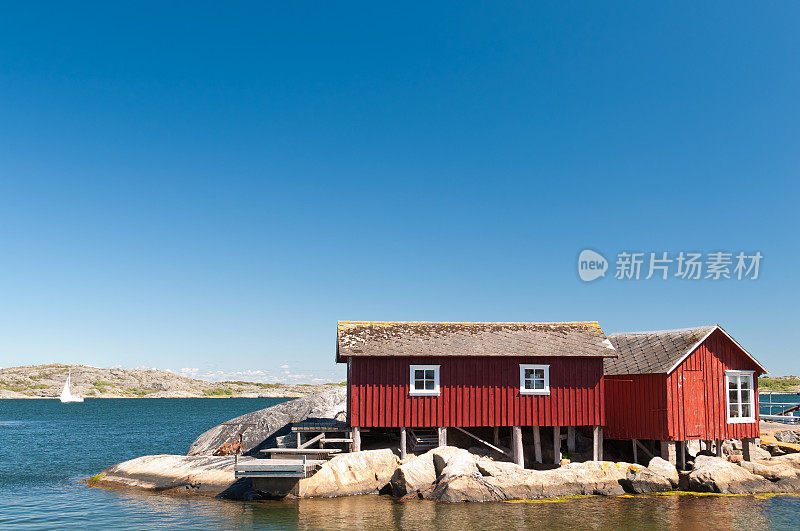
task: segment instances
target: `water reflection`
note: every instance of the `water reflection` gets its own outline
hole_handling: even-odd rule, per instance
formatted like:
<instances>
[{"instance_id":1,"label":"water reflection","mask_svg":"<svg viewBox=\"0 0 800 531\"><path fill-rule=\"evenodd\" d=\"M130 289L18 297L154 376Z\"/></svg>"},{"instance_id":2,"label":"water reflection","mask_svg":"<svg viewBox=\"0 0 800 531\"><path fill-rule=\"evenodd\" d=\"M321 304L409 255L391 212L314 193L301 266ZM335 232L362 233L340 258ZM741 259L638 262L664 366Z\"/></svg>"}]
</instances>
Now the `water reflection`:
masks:
<instances>
[{"instance_id":1,"label":"water reflection","mask_svg":"<svg viewBox=\"0 0 800 531\"><path fill-rule=\"evenodd\" d=\"M60 496L51 496L46 504L38 504L35 512L31 511L30 498L9 496L0 504L0 528L17 527L45 529L93 527L115 529L357 529L476 529L539 528L604 529L615 527L626 529L663 529L712 527L716 529L797 529L800 510L800 497L704 496L680 494L619 497L582 497L564 500L509 503L471 503L449 504L420 500L401 502L383 496L361 496L327 499L291 500L248 503L199 497L184 497L73 486Z\"/></svg>"},{"instance_id":2,"label":"water reflection","mask_svg":"<svg viewBox=\"0 0 800 531\"><path fill-rule=\"evenodd\" d=\"M253 504L251 524L255 527L263 527L275 522L275 515L290 507L288 515L295 514L297 519L291 523L301 529L468 529L472 528L491 529L542 527L584 529L604 529L612 527L662 529L706 527L710 525L717 529L759 528L780 527L781 518L771 519L768 513L772 505L784 504L793 523L800 507L800 498L760 498L748 496L701 496L676 494L626 497L585 497L556 501L540 501L513 503L476 503L448 504L419 500L400 502L377 496L362 496L334 499L301 500Z\"/></svg>"}]
</instances>

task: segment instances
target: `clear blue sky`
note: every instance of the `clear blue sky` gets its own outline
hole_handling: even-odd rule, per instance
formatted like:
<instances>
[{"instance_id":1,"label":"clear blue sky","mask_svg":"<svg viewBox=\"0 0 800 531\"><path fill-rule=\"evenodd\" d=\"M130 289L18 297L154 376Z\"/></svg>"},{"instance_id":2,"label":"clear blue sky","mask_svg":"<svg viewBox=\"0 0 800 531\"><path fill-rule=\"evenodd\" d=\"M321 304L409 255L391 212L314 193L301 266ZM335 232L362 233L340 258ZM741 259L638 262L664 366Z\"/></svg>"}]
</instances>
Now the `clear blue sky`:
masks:
<instances>
[{"instance_id":1,"label":"clear blue sky","mask_svg":"<svg viewBox=\"0 0 800 531\"><path fill-rule=\"evenodd\" d=\"M334 365L336 320L558 321L598 320L607 332L661 329L719 322L776 374L800 373L798 209L800 146L799 7L792 3L669 2L660 4L576 2L463 3L201 3L21 2L0 9L0 366L53 362L156 367L196 374L258 372L256 379L342 379L343 367ZM585 284L576 275L576 255L589 246L612 260L618 251L759 251L765 256L758 281L619 281L611 276Z\"/></svg>"}]
</instances>

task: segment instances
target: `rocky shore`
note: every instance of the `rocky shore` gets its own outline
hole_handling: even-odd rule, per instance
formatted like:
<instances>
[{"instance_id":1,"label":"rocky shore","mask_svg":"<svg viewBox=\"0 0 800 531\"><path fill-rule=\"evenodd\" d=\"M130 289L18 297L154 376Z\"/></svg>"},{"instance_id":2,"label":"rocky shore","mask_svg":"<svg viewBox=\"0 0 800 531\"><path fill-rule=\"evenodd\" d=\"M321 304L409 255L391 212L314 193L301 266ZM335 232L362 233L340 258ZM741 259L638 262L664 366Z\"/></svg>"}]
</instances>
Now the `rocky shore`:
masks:
<instances>
[{"instance_id":1,"label":"rocky shore","mask_svg":"<svg viewBox=\"0 0 800 531\"><path fill-rule=\"evenodd\" d=\"M459 448L444 446L402 461L389 449L368 450L339 455L327 462L310 478L297 481L288 491L288 496L305 498L384 493L399 498L417 497L445 502L475 502L525 500L582 495L599 495L608 496L676 491L731 494L776 493L800 493L800 454L791 454L746 462L731 462L724 458L702 455L696 457L691 471L681 472L660 457L654 457L647 466L621 462L595 461L567 464L548 470L529 470L512 463L495 461ZM271 499L277 495L249 479L235 479L233 469L234 457L157 455L141 457L112 466L86 481L89 485L117 488L129 488L183 495L199 494L241 500Z\"/></svg>"},{"instance_id":2,"label":"rocky shore","mask_svg":"<svg viewBox=\"0 0 800 531\"><path fill-rule=\"evenodd\" d=\"M116 488L129 488L183 495L204 495L243 500L254 500L285 496L304 498L344 496L381 493L400 499L421 498L445 502L526 500L581 495L611 496L676 491L729 494L776 493L800 493L800 453L771 454L759 448L753 461L743 461L733 443L726 443L724 458L692 452L689 471L680 471L660 457L653 457L647 465L607 461L563 462L561 466L533 470L450 446L440 447L400 461L394 448L381 448L340 454L323 464L312 477L289 483L258 479L236 479L234 475L234 457L212 455L232 434L241 435L244 454L251 454L260 447L273 446L290 431L291 424L308 418L341 418L344 413L345 389L335 389L238 417L204 433L194 442L186 456L166 455L145 456L115 465L86 480L88 485ZM800 435L787 431L778 437L792 438Z\"/></svg>"}]
</instances>

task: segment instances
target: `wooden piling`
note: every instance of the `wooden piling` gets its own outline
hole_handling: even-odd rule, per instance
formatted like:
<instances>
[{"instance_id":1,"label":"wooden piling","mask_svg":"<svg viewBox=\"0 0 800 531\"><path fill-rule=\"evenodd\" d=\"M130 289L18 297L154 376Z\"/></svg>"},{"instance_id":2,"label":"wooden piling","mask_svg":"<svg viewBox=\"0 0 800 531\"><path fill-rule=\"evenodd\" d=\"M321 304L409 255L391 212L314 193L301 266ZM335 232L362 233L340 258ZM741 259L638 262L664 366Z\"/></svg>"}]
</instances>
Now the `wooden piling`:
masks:
<instances>
[{"instance_id":1,"label":"wooden piling","mask_svg":"<svg viewBox=\"0 0 800 531\"><path fill-rule=\"evenodd\" d=\"M524 456L522 438L522 431L520 426L512 426L512 454L514 462L520 466L524 468Z\"/></svg>"},{"instance_id":2,"label":"wooden piling","mask_svg":"<svg viewBox=\"0 0 800 531\"><path fill-rule=\"evenodd\" d=\"M753 438L744 438L741 440L742 446L742 457L744 461L751 461L753 451L752 451L755 444Z\"/></svg>"},{"instance_id":3,"label":"wooden piling","mask_svg":"<svg viewBox=\"0 0 800 531\"><path fill-rule=\"evenodd\" d=\"M560 433L561 431L560 426L553 426L554 440L554 464L560 464L562 455L561 454L561 438Z\"/></svg>"},{"instance_id":4,"label":"wooden piling","mask_svg":"<svg viewBox=\"0 0 800 531\"><path fill-rule=\"evenodd\" d=\"M441 448L441 446L446 446L447 444L447 428L445 427L439 427L438 430L438 444Z\"/></svg>"},{"instance_id":5,"label":"wooden piling","mask_svg":"<svg viewBox=\"0 0 800 531\"><path fill-rule=\"evenodd\" d=\"M360 427L351 427L351 436L352 440L351 447L353 452L357 452L361 451L361 442Z\"/></svg>"},{"instance_id":6,"label":"wooden piling","mask_svg":"<svg viewBox=\"0 0 800 531\"><path fill-rule=\"evenodd\" d=\"M533 426L534 445L534 449L535 457L536 462L541 464L543 462L542 455L542 448L541 443L540 430L539 426Z\"/></svg>"},{"instance_id":7,"label":"wooden piling","mask_svg":"<svg viewBox=\"0 0 800 531\"><path fill-rule=\"evenodd\" d=\"M687 447L686 441L681 441L679 442L680 454L680 470L685 470L686 468L686 445Z\"/></svg>"},{"instance_id":8,"label":"wooden piling","mask_svg":"<svg viewBox=\"0 0 800 531\"><path fill-rule=\"evenodd\" d=\"M593 426L593 460L597 461L601 461L603 457L602 427L598 425L599 426Z\"/></svg>"},{"instance_id":9,"label":"wooden piling","mask_svg":"<svg viewBox=\"0 0 800 531\"><path fill-rule=\"evenodd\" d=\"M675 466L677 466L677 460L676 443L673 441L661 441L661 457Z\"/></svg>"},{"instance_id":10,"label":"wooden piling","mask_svg":"<svg viewBox=\"0 0 800 531\"><path fill-rule=\"evenodd\" d=\"M400 458L404 460L407 456L407 432L406 427L400 427Z\"/></svg>"},{"instance_id":11,"label":"wooden piling","mask_svg":"<svg viewBox=\"0 0 800 531\"><path fill-rule=\"evenodd\" d=\"M601 462L604 458L604 434L603 427L599 425L598 436L598 452Z\"/></svg>"}]
</instances>

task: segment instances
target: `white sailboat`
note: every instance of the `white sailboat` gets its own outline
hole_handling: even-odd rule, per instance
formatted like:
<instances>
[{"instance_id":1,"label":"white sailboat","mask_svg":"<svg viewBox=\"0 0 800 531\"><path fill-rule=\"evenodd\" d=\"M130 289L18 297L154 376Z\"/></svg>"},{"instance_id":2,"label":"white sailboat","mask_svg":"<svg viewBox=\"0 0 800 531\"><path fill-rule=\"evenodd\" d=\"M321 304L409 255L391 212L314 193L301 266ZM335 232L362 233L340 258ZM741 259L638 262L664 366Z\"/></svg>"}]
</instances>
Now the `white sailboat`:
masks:
<instances>
[{"instance_id":1,"label":"white sailboat","mask_svg":"<svg viewBox=\"0 0 800 531\"><path fill-rule=\"evenodd\" d=\"M71 384L71 368L69 373L60 397L60 401L63 403L74 403L83 402L84 398L80 396L72 395L70 388Z\"/></svg>"}]
</instances>

